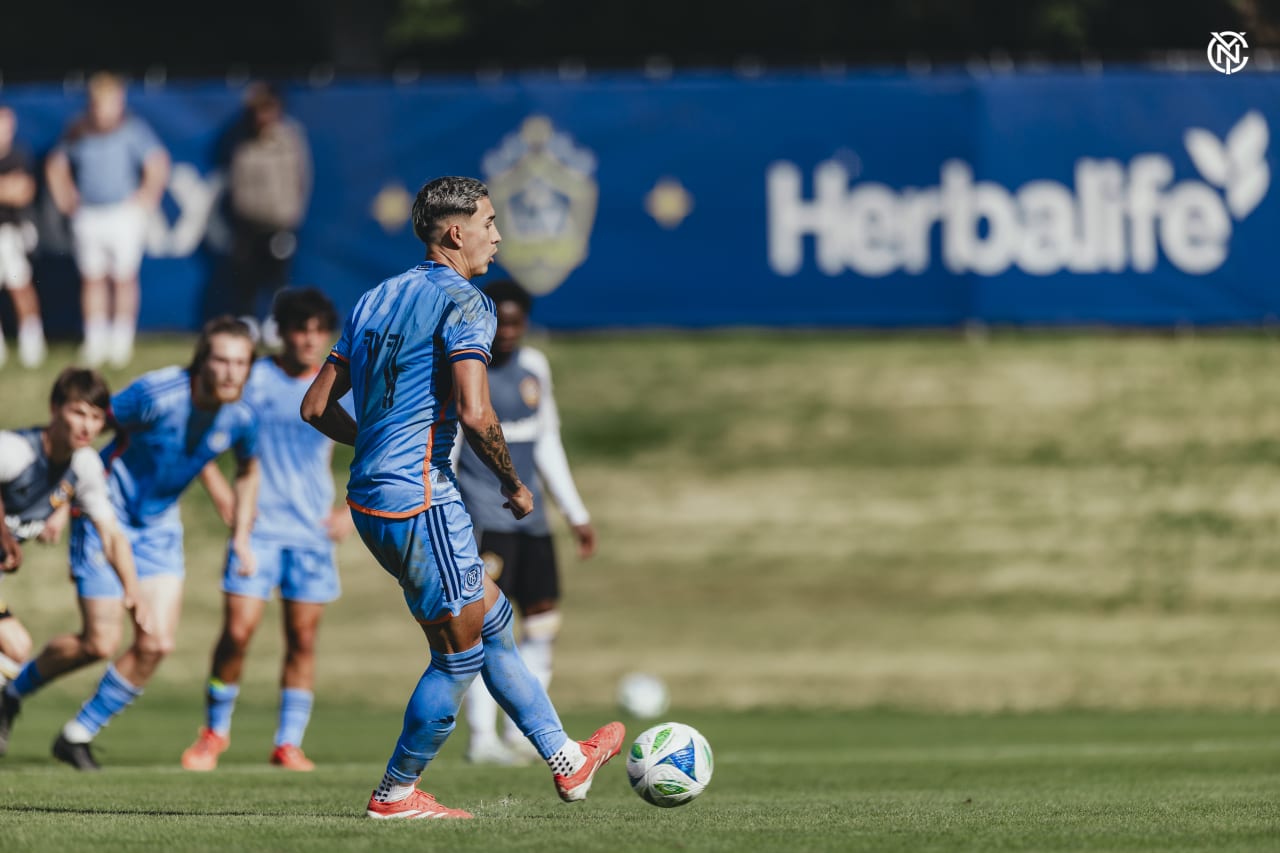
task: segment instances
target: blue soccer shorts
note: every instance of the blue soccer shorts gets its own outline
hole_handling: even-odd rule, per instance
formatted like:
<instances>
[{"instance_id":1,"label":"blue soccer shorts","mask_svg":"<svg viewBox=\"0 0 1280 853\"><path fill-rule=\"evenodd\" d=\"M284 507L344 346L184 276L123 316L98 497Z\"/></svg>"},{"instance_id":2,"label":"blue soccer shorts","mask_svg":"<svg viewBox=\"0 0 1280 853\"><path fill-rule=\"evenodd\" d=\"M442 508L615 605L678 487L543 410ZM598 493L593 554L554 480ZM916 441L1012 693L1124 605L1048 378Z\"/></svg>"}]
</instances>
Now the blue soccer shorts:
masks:
<instances>
[{"instance_id":1,"label":"blue soccer shorts","mask_svg":"<svg viewBox=\"0 0 1280 853\"><path fill-rule=\"evenodd\" d=\"M328 604L340 596L340 584L333 548L307 548L295 547L262 537L251 536L251 548L256 560L256 572L250 576L244 576L239 573L240 560L230 548L221 589L227 593L268 600L278 587L282 599L294 602Z\"/></svg>"},{"instance_id":2,"label":"blue soccer shorts","mask_svg":"<svg viewBox=\"0 0 1280 853\"><path fill-rule=\"evenodd\" d=\"M484 598L483 565L478 554L471 520L460 500L434 506L409 518L399 519L384 518L353 511L355 526L365 544L385 570L399 581L406 602L413 616L421 622L432 622L458 615L464 607Z\"/></svg>"},{"instance_id":3,"label":"blue soccer shorts","mask_svg":"<svg viewBox=\"0 0 1280 853\"><path fill-rule=\"evenodd\" d=\"M123 589L118 577L103 553L102 542L96 528L90 520L81 515L72 519L70 538L70 553L71 575L80 598L123 598ZM137 527L127 524L119 524L131 545L137 574L140 580L159 576L170 575L182 578L185 574L183 542L183 529L180 523L169 522L161 525Z\"/></svg>"}]
</instances>

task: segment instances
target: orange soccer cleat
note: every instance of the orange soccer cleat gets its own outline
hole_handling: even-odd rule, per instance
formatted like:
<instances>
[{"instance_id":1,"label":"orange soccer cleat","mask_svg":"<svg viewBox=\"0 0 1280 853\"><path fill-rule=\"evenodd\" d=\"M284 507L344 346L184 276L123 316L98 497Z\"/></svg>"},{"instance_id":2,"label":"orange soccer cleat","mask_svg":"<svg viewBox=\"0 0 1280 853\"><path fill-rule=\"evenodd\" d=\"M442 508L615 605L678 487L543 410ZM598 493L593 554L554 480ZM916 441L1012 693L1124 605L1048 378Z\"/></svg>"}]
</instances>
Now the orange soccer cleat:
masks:
<instances>
[{"instance_id":1,"label":"orange soccer cleat","mask_svg":"<svg viewBox=\"0 0 1280 853\"><path fill-rule=\"evenodd\" d=\"M371 796L365 815L375 819L469 819L473 817L471 813L458 809L451 809L437 802L433 796L416 788L408 797L397 802L383 803L377 801Z\"/></svg>"},{"instance_id":2,"label":"orange soccer cleat","mask_svg":"<svg viewBox=\"0 0 1280 853\"><path fill-rule=\"evenodd\" d=\"M315 764L305 756L300 747L290 744L282 744L275 748L270 758L270 764L292 771L309 772L315 769Z\"/></svg>"},{"instance_id":3,"label":"orange soccer cleat","mask_svg":"<svg viewBox=\"0 0 1280 853\"><path fill-rule=\"evenodd\" d=\"M563 801L570 802L585 800L597 770L619 753L625 736L625 728L622 723L614 721L599 729L587 740L579 742L586 761L578 771L567 777L559 774L553 774L553 778L558 794Z\"/></svg>"},{"instance_id":4,"label":"orange soccer cleat","mask_svg":"<svg viewBox=\"0 0 1280 853\"><path fill-rule=\"evenodd\" d=\"M184 751L181 758L182 767L187 770L194 771L211 771L216 768L219 755L227 750L230 742L229 737L220 735L206 727L202 727L194 744Z\"/></svg>"}]
</instances>

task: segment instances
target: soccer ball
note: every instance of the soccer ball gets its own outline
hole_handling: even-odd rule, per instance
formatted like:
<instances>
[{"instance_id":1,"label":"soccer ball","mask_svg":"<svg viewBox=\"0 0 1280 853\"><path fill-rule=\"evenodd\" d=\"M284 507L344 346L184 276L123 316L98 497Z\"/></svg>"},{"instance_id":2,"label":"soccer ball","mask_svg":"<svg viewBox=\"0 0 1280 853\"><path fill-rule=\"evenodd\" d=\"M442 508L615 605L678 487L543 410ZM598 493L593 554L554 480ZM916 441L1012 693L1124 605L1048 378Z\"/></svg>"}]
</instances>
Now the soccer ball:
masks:
<instances>
[{"instance_id":1,"label":"soccer ball","mask_svg":"<svg viewBox=\"0 0 1280 853\"><path fill-rule=\"evenodd\" d=\"M617 699L619 706L627 713L640 719L655 719L665 713L669 706L669 694L663 682L655 676L644 673L630 673L622 678L618 686Z\"/></svg>"},{"instance_id":2,"label":"soccer ball","mask_svg":"<svg viewBox=\"0 0 1280 853\"><path fill-rule=\"evenodd\" d=\"M677 722L667 722L649 729L638 736L631 748L626 767L631 786L643 800L657 806L667 808L686 804L701 794L711 779L713 770L712 752L705 738L693 727Z\"/></svg>"}]
</instances>

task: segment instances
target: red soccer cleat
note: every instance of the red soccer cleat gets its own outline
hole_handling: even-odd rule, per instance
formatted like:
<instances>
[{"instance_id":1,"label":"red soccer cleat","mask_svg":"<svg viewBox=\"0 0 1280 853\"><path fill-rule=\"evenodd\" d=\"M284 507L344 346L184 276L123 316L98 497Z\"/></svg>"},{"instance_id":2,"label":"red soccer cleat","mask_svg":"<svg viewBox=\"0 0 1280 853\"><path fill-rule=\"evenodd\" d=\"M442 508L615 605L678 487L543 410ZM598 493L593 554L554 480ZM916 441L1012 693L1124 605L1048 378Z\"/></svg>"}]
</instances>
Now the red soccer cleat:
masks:
<instances>
[{"instance_id":1,"label":"red soccer cleat","mask_svg":"<svg viewBox=\"0 0 1280 853\"><path fill-rule=\"evenodd\" d=\"M438 803L433 796L416 788L408 797L401 801L390 803L380 803L371 796L365 816L376 819L469 819L473 817L471 813L458 809L452 809Z\"/></svg>"},{"instance_id":2,"label":"red soccer cleat","mask_svg":"<svg viewBox=\"0 0 1280 853\"><path fill-rule=\"evenodd\" d=\"M201 727L196 742L182 753L181 762L183 768L192 771L211 771L216 768L218 761L218 756L229 747L229 738L218 734L207 727Z\"/></svg>"},{"instance_id":3,"label":"red soccer cleat","mask_svg":"<svg viewBox=\"0 0 1280 853\"><path fill-rule=\"evenodd\" d=\"M619 753L625 736L624 724L614 721L599 729L587 740L579 742L586 761L577 772L568 777L557 774L552 775L559 797L566 802L584 801L591 786L594 776L599 769L613 757Z\"/></svg>"},{"instance_id":4,"label":"red soccer cleat","mask_svg":"<svg viewBox=\"0 0 1280 853\"><path fill-rule=\"evenodd\" d=\"M270 758L270 763L287 770L302 772L309 772L315 769L315 764L305 756L300 747L290 744L282 744L275 748Z\"/></svg>"}]
</instances>

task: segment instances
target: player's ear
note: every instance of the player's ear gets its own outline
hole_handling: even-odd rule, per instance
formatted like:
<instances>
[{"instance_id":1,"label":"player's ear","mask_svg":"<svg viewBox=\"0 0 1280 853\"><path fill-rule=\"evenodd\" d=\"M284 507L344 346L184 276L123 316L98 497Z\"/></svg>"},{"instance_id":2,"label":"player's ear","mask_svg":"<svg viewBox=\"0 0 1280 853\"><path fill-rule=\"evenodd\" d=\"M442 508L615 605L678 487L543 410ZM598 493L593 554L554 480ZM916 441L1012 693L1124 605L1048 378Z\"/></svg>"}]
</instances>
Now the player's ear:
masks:
<instances>
[{"instance_id":1,"label":"player's ear","mask_svg":"<svg viewBox=\"0 0 1280 853\"><path fill-rule=\"evenodd\" d=\"M453 249L460 248L462 243L461 234L462 229L460 223L454 222L446 227L442 236L442 243L445 247Z\"/></svg>"}]
</instances>

